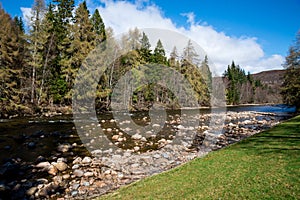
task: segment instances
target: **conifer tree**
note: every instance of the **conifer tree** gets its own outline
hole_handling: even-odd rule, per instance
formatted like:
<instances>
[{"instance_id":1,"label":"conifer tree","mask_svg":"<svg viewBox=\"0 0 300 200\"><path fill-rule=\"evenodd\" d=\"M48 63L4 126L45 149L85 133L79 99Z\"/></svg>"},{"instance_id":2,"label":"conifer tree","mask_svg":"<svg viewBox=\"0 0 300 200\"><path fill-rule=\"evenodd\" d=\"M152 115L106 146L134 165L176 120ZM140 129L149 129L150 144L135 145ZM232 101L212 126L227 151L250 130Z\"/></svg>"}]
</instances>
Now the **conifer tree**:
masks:
<instances>
[{"instance_id":1,"label":"conifer tree","mask_svg":"<svg viewBox=\"0 0 300 200\"><path fill-rule=\"evenodd\" d=\"M96 34L97 38L96 39L97 43L100 43L106 40L106 38L105 25L99 12L97 8L91 18L91 21L93 26L93 30Z\"/></svg>"},{"instance_id":2,"label":"conifer tree","mask_svg":"<svg viewBox=\"0 0 300 200\"><path fill-rule=\"evenodd\" d=\"M165 50L164 49L162 44L160 40L158 40L156 47L155 46L153 57L152 62L159 64L166 64Z\"/></svg>"},{"instance_id":3,"label":"conifer tree","mask_svg":"<svg viewBox=\"0 0 300 200\"><path fill-rule=\"evenodd\" d=\"M71 90L73 86L73 82L75 78L77 72L80 67L82 62L93 48L95 47L94 43L95 39L95 32L93 32L93 26L91 21L89 18L89 12L86 5L85 1L79 5L75 12L74 23L72 26L72 33L73 37L70 46L66 50L67 54L63 58L61 63L63 68L62 71L67 87L68 92L65 97L65 99L70 100L71 98Z\"/></svg>"},{"instance_id":4,"label":"conifer tree","mask_svg":"<svg viewBox=\"0 0 300 200\"><path fill-rule=\"evenodd\" d=\"M151 46L147 35L143 32L142 35L142 37L140 41L141 45L140 50L139 50L143 60L147 63L151 61L151 52L150 48Z\"/></svg>"},{"instance_id":5,"label":"conifer tree","mask_svg":"<svg viewBox=\"0 0 300 200\"><path fill-rule=\"evenodd\" d=\"M300 30L297 34L295 43L294 45L290 47L288 56L287 56L285 61L284 66L286 69L284 77L284 82L282 86L282 90L281 93L283 97L284 102L291 105L295 105L299 110L300 108L300 100L299 102L300 96L300 45Z\"/></svg>"},{"instance_id":6,"label":"conifer tree","mask_svg":"<svg viewBox=\"0 0 300 200\"><path fill-rule=\"evenodd\" d=\"M212 74L210 70L208 62L208 58L206 54L205 57L201 64L200 69L202 76L206 83L209 89L210 92L212 89Z\"/></svg>"},{"instance_id":7,"label":"conifer tree","mask_svg":"<svg viewBox=\"0 0 300 200\"><path fill-rule=\"evenodd\" d=\"M21 101L21 96L20 92L21 86L21 75L22 65L24 64L25 48L25 41L23 38L23 33L16 21L11 18L10 15L5 12L0 5L0 61L0 105L2 108L1 112L16 112L16 107Z\"/></svg>"}]
</instances>

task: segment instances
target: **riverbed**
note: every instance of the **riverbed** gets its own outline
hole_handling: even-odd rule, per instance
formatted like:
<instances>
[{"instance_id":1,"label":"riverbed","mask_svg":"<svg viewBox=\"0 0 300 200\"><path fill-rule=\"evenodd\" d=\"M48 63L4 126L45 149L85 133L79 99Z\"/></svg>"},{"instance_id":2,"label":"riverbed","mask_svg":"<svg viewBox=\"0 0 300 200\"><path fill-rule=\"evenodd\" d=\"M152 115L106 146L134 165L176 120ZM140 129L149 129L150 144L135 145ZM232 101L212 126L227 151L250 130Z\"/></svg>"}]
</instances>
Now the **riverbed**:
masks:
<instances>
[{"instance_id":1,"label":"riverbed","mask_svg":"<svg viewBox=\"0 0 300 200\"><path fill-rule=\"evenodd\" d=\"M19 119L0 120L0 174L1 178L0 185L0 196L16 199L25 198L29 199L52 198L85 198L106 193L120 186L150 175L164 171L179 165L197 157L205 156L210 151L216 150L271 127L292 116L294 109L283 105L276 106L254 106L232 107L227 109L226 113L213 113L208 109L195 109L184 112L197 122L197 126L181 125L181 111L167 111L163 125L152 123L148 113L142 112L129 113L129 116L142 130L132 128L130 120L117 121L112 113L103 113L97 116L98 123L91 123L81 128L89 132L88 137L83 139L74 125L72 115L65 115L48 118L30 117ZM115 148L98 149L96 144L100 137L90 137L97 127L103 131L104 136L108 138L109 145ZM212 127L210 122L216 115L223 115L223 121L218 118ZM151 124L148 135L142 131ZM218 127L219 133L215 134ZM160 128L159 132L154 130Z\"/></svg>"}]
</instances>

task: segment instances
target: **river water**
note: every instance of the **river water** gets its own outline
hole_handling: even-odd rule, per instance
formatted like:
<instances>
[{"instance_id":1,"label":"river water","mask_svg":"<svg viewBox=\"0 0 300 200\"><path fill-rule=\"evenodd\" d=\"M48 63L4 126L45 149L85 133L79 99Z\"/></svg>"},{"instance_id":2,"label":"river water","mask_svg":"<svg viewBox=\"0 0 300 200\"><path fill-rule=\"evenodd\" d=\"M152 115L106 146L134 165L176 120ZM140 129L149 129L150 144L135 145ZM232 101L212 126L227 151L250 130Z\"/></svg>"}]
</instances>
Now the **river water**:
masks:
<instances>
[{"instance_id":1,"label":"river water","mask_svg":"<svg viewBox=\"0 0 300 200\"><path fill-rule=\"evenodd\" d=\"M89 154L83 146L74 126L72 115L63 115L49 118L29 117L10 119L4 119L0 120L0 165L13 158L15 159L19 158L25 161L30 162L36 161L39 156L46 157L55 155L59 144L65 144L63 143L73 144L76 153L85 155ZM275 114L279 117L288 118L295 110L295 108L282 105L271 106L267 105L268 106L248 106L228 107L227 111L241 112L245 111L266 112ZM149 115L145 112L137 112L132 114L131 118L138 124L143 126L143 121L141 120ZM103 113L98 116L99 121L104 120L108 121L113 118L112 113ZM180 116L180 111L168 111L168 116ZM191 115L195 115L200 110L192 109L187 112ZM199 112L203 114L212 112L208 109L201 109ZM105 123L101 123L101 126L108 129L112 124ZM167 129L166 132L173 131Z\"/></svg>"}]
</instances>

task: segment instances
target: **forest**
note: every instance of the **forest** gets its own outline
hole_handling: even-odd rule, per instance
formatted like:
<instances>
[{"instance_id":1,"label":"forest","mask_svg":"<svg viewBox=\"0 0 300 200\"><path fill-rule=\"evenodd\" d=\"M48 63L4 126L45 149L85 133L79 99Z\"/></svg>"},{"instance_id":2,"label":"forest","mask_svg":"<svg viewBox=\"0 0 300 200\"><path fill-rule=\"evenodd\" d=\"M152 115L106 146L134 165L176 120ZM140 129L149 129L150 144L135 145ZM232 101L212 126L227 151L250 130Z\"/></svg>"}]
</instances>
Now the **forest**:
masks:
<instances>
[{"instance_id":1,"label":"forest","mask_svg":"<svg viewBox=\"0 0 300 200\"><path fill-rule=\"evenodd\" d=\"M76 9L74 0L54 0L47 6L44 0L35 0L32 10L29 26L25 27L22 18L18 17L13 18L0 6L0 20L1 24L0 33L0 105L1 109L0 118L18 115L29 115L46 112L52 110L59 112L67 112L71 110L74 81L80 67L89 53L108 39L113 39L114 35L113 30L105 25L101 16L97 9L90 13L85 2L80 3ZM189 82L195 92L198 103L202 106L210 106L210 96L213 79L207 56L200 58L197 54L191 41L188 41L180 56L175 45L170 55L166 55L162 40L157 41L155 48L151 48L148 36L135 27L122 36L121 46L114 47L119 48L125 45L129 45L130 51L116 59L103 74L98 82L97 91L94 95L96 103L96 109L100 111L110 109L112 91L120 78L129 70L136 69L142 65L158 64L175 70L182 74ZM233 61L224 73L223 78L226 88L226 98L227 104L234 105L250 103L265 103L258 99L258 92L268 95L270 91L261 81L245 71ZM173 109L179 108L178 100L172 92L155 83L151 83L135 89L131 101L130 110L148 110L155 102ZM284 90L284 102L294 104L293 99L289 98L290 94L289 90ZM299 48L290 53L297 52L299 64ZM285 82L286 87L291 83ZM156 77L155 72L151 76Z\"/></svg>"}]
</instances>

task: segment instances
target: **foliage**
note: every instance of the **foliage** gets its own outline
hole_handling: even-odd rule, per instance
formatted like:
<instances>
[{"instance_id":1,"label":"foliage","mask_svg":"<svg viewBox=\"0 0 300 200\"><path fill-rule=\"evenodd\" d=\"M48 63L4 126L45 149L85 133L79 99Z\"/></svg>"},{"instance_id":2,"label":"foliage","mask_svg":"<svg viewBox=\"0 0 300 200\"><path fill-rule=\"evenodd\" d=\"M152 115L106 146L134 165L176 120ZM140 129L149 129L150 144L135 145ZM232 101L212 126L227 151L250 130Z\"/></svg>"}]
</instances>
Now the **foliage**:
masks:
<instances>
[{"instance_id":1,"label":"foliage","mask_svg":"<svg viewBox=\"0 0 300 200\"><path fill-rule=\"evenodd\" d=\"M286 58L286 60L284 66L286 70L284 77L284 82L282 86L282 90L281 94L283 95L284 102L291 105L295 105L299 110L300 106L300 100L299 102L300 96L300 45L300 30L297 35L295 44L289 48L289 54Z\"/></svg>"},{"instance_id":2,"label":"foliage","mask_svg":"<svg viewBox=\"0 0 300 200\"><path fill-rule=\"evenodd\" d=\"M224 77L227 79L226 94L227 103L231 105L236 105L246 103L253 103L258 100L255 99L256 90L263 87L262 83L258 80L254 80L251 74L248 72L247 76L245 72L239 65L235 66L234 60L231 65L229 65L227 69L224 73Z\"/></svg>"}]
</instances>

